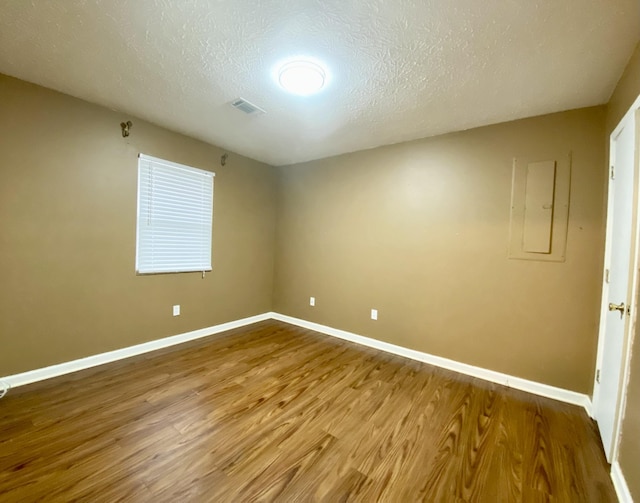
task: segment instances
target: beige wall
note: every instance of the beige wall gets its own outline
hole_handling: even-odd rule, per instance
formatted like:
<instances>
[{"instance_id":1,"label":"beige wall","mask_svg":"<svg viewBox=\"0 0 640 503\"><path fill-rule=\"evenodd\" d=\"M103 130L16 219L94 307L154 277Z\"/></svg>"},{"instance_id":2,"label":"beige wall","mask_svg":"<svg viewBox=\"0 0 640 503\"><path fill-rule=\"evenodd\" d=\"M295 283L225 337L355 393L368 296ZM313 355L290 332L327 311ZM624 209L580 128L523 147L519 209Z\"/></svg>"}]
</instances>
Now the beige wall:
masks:
<instances>
[{"instance_id":1,"label":"beige wall","mask_svg":"<svg viewBox=\"0 0 640 503\"><path fill-rule=\"evenodd\" d=\"M225 167L219 166L222 150L113 111L0 75L0 346L0 377L269 311L272 307L275 209L275 174L273 168L231 153ZM199 273L141 276L134 274L136 223L137 153L141 152L215 172L213 270L203 281ZM134 124L129 139L122 138L119 123L131 118ZM180 303L183 315L172 318L171 305Z\"/></svg>"},{"instance_id":2,"label":"beige wall","mask_svg":"<svg viewBox=\"0 0 640 503\"><path fill-rule=\"evenodd\" d=\"M620 464L633 497L635 501L640 501L640 355L640 324L637 319L635 340L632 350L631 372L629 386L627 392L627 402L623 426L619 458ZM639 43L632 57L610 100L607 110L607 138L623 116L640 94L640 45Z\"/></svg>"},{"instance_id":3,"label":"beige wall","mask_svg":"<svg viewBox=\"0 0 640 503\"><path fill-rule=\"evenodd\" d=\"M512 122L429 139L395 145L282 168L279 183L275 294L276 311L451 359L583 393L590 393L595 359L603 245L602 228L602 204L604 181L604 106ZM573 151L573 169L566 263L507 260L513 157L534 160L560 159ZM379 309L379 322L369 320L370 308ZM317 306L308 307L309 296L316 296Z\"/></svg>"}]
</instances>

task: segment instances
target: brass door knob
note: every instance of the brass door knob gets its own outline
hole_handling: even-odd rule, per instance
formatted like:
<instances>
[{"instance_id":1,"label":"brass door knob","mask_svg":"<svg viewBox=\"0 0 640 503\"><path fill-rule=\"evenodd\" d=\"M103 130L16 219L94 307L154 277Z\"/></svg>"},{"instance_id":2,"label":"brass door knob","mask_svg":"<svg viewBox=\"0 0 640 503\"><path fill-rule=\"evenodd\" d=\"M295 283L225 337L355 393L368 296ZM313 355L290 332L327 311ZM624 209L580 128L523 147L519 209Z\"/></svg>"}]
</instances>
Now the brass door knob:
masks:
<instances>
[{"instance_id":1,"label":"brass door knob","mask_svg":"<svg viewBox=\"0 0 640 503\"><path fill-rule=\"evenodd\" d=\"M622 318L625 312L625 305L624 303L618 304L613 303L609 303L609 311L619 311L620 313L621 318Z\"/></svg>"}]
</instances>

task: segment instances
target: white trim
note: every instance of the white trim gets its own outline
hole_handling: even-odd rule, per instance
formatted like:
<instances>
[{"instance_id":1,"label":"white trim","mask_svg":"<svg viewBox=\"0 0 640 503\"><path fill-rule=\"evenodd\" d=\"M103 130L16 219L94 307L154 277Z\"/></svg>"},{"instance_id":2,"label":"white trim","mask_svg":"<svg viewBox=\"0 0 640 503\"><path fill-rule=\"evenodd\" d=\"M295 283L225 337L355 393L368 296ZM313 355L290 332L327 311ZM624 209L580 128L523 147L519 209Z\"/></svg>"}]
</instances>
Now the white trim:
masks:
<instances>
[{"instance_id":1,"label":"white trim","mask_svg":"<svg viewBox=\"0 0 640 503\"><path fill-rule=\"evenodd\" d=\"M353 333L274 312L268 312L262 314L140 344L76 360L5 377L0 379L13 387L25 385L39 381L60 376L93 367L216 334L269 319L274 319L362 345L436 366L545 397L580 406L584 408L591 417L592 402L586 395L463 363L370 338Z\"/></svg>"},{"instance_id":2,"label":"white trim","mask_svg":"<svg viewBox=\"0 0 640 503\"><path fill-rule=\"evenodd\" d=\"M589 416L591 416L591 400L587 395L559 388L467 364L388 343L353 333L312 322L277 313L272 313L274 319L366 346L464 374L517 389L537 395L580 406L584 408Z\"/></svg>"},{"instance_id":3,"label":"white trim","mask_svg":"<svg viewBox=\"0 0 640 503\"><path fill-rule=\"evenodd\" d=\"M612 465L610 474L618 499L620 503L633 503L633 499L631 494L619 463L616 460Z\"/></svg>"},{"instance_id":4,"label":"white trim","mask_svg":"<svg viewBox=\"0 0 640 503\"><path fill-rule=\"evenodd\" d=\"M272 318L272 313L265 313L237 320L152 341L75 360L5 377L0 379L13 387L25 385L39 381L56 377L134 356L216 334Z\"/></svg>"}]
</instances>

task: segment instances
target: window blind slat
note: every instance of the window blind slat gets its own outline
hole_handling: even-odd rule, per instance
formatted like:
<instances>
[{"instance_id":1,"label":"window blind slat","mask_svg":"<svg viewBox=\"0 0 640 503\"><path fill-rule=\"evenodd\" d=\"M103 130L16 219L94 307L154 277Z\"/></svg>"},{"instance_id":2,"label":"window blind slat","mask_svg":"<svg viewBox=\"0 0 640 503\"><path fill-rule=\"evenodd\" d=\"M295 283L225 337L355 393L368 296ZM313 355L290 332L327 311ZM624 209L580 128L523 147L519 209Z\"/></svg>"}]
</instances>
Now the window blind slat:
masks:
<instances>
[{"instance_id":1,"label":"window blind slat","mask_svg":"<svg viewBox=\"0 0 640 503\"><path fill-rule=\"evenodd\" d=\"M211 270L211 257L213 198L213 173L140 154L138 166L138 204L136 269L138 273L179 272L206 271Z\"/></svg>"},{"instance_id":2,"label":"window blind slat","mask_svg":"<svg viewBox=\"0 0 640 503\"><path fill-rule=\"evenodd\" d=\"M211 205L193 204L175 204L171 201L168 201L160 207L158 204L151 204L154 210L154 216L160 216L164 214L176 215L193 218L197 216L200 220L204 220L202 213L207 213Z\"/></svg>"}]
</instances>

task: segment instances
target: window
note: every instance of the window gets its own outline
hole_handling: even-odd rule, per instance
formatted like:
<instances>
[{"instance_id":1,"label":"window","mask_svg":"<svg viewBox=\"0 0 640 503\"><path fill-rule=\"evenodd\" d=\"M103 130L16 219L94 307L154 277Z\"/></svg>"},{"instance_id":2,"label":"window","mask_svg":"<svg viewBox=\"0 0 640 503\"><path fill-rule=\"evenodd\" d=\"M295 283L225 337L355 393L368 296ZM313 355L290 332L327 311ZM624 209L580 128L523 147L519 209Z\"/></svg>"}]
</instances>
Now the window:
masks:
<instances>
[{"instance_id":1,"label":"window","mask_svg":"<svg viewBox=\"0 0 640 503\"><path fill-rule=\"evenodd\" d=\"M211 263L213 188L214 173L186 166L140 154L138 162L138 203L137 228L136 271L140 274L203 271L211 271Z\"/></svg>"}]
</instances>

